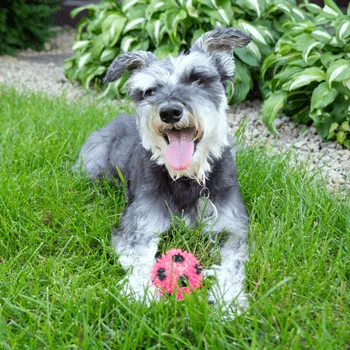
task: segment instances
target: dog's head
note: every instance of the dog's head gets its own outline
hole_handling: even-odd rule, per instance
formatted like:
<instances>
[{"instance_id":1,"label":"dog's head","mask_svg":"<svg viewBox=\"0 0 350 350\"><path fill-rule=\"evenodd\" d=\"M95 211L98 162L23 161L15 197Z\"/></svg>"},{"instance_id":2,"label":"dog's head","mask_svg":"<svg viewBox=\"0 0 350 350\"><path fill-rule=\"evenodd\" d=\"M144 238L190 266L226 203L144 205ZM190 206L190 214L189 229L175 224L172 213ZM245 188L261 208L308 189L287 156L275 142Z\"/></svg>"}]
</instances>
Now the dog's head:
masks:
<instances>
[{"instance_id":1,"label":"dog's head","mask_svg":"<svg viewBox=\"0 0 350 350\"><path fill-rule=\"evenodd\" d=\"M144 148L152 151L154 160L159 164L164 164L173 178L184 176L192 177L204 183L207 174L210 170L210 158L216 159L220 157L223 148L227 143L227 118L226 114L227 100L225 93L225 82L234 78L234 68L233 49L246 46L251 40L248 35L236 29L219 27L201 36L193 45L188 54L181 54L177 57L169 57L162 61L158 61L155 55L149 52L142 51L128 52L117 57L109 68L104 81L108 82L118 79L126 70L132 73L127 83L129 95L136 103L139 129Z\"/></svg>"}]
</instances>

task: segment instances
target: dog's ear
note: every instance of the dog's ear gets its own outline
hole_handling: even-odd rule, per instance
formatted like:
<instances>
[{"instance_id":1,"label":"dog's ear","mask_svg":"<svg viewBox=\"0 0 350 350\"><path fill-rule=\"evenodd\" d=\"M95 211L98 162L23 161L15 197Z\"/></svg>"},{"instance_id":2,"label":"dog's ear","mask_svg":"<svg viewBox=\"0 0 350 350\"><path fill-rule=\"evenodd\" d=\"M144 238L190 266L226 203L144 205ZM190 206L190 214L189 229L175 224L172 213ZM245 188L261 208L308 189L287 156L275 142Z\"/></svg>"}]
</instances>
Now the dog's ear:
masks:
<instances>
[{"instance_id":1,"label":"dog's ear","mask_svg":"<svg viewBox=\"0 0 350 350\"><path fill-rule=\"evenodd\" d=\"M112 63L108 69L107 73L103 81L105 83L110 82L116 80L122 76L125 71L132 71L144 67L148 65L152 62L157 60L156 56L153 53L144 51L136 51L132 52L127 52L118 56Z\"/></svg>"},{"instance_id":2,"label":"dog's ear","mask_svg":"<svg viewBox=\"0 0 350 350\"><path fill-rule=\"evenodd\" d=\"M205 53L212 57L215 65L219 72L223 81L228 80L232 80L234 76L234 70L235 68L233 56L233 49L244 47L251 41L251 37L247 34L239 30L232 28L217 27L217 28L204 34L195 41L190 51L195 52L197 51Z\"/></svg>"}]
</instances>

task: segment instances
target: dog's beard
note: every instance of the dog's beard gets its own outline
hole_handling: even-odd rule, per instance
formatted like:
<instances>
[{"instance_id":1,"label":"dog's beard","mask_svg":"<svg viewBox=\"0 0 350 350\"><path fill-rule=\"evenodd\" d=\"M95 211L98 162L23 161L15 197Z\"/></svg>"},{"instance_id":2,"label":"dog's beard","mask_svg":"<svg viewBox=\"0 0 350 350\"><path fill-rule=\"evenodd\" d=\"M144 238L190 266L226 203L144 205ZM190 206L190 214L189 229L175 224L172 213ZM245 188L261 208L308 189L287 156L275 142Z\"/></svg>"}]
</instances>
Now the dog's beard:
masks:
<instances>
[{"instance_id":1,"label":"dog's beard","mask_svg":"<svg viewBox=\"0 0 350 350\"><path fill-rule=\"evenodd\" d=\"M171 177L175 180L183 176L195 179L200 183L204 184L210 170L211 172L210 159L216 159L220 158L223 147L227 145L227 128L226 109L224 105L219 110L213 109L206 106L198 106L192 115L187 110L180 122L174 125L163 123L159 117L159 111L149 106L143 106L143 108L138 108L138 124L143 146L146 150L151 150L153 155L151 159L155 161L160 165L165 165Z\"/></svg>"}]
</instances>

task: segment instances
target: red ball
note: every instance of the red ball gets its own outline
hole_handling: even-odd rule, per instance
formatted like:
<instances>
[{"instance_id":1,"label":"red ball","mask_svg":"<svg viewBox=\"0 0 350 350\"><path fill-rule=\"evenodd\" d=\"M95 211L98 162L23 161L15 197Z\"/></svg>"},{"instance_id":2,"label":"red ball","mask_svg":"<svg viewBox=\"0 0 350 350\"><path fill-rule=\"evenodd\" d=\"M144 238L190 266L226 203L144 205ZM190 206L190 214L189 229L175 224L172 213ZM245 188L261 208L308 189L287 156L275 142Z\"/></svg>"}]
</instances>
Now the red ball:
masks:
<instances>
[{"instance_id":1,"label":"red ball","mask_svg":"<svg viewBox=\"0 0 350 350\"><path fill-rule=\"evenodd\" d=\"M193 254L179 249L171 249L161 256L154 264L151 271L151 279L153 284L158 288L158 293L161 295L168 294L172 295L175 290L177 300L182 300L184 294L190 294L195 289L201 287L203 278L202 271L203 268Z\"/></svg>"}]
</instances>

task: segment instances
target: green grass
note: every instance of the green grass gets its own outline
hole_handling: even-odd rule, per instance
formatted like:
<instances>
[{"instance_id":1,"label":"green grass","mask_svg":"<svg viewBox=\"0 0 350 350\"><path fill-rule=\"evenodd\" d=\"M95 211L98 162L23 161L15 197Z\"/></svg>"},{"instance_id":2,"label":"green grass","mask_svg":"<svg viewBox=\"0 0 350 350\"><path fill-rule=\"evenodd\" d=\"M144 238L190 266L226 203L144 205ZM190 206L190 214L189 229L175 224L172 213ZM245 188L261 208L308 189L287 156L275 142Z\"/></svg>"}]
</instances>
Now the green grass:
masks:
<instances>
[{"instance_id":1,"label":"green grass","mask_svg":"<svg viewBox=\"0 0 350 350\"><path fill-rule=\"evenodd\" d=\"M342 349L350 347L349 306L349 279L350 207L349 198L331 196L305 169L288 167L288 155L271 156L263 149L239 144L237 158L242 193L250 214L251 261L246 265L247 275L246 288L251 295L251 306L247 313L233 320L222 320L220 312L206 302L207 285L180 302L170 298L148 308L138 303L129 302L119 295L117 284L124 274L109 244L110 230L119 220L124 204L123 191L106 184L97 187L87 180L70 172L82 143L91 131L103 125L121 111L130 109L127 103L115 108L80 102L76 104L32 94L19 95L14 90L1 87L0 92L0 343L0 349L67 349L71 348L96 349L245 349L249 348ZM215 248L200 235L200 229L186 228L181 223L173 228L174 235L163 240L162 251L174 246L191 249L206 266L218 258L215 254L209 257L208 251Z\"/></svg>"}]
</instances>

